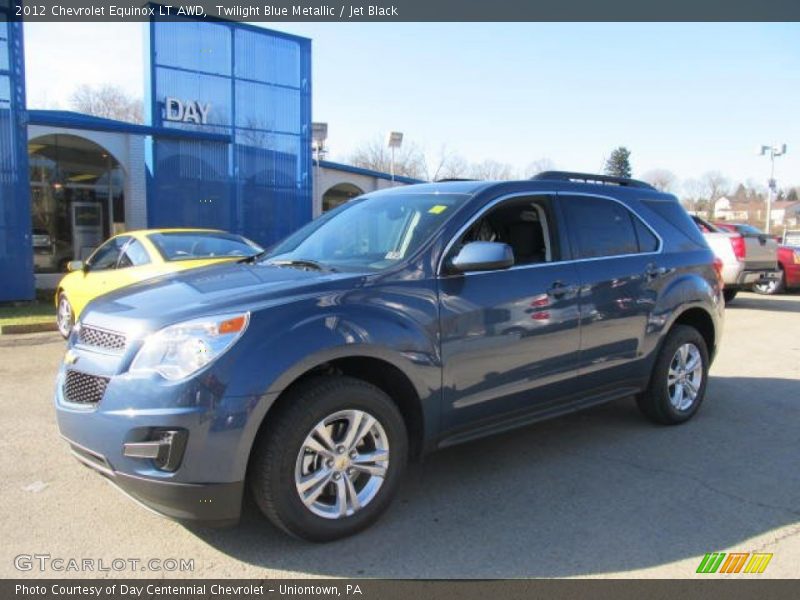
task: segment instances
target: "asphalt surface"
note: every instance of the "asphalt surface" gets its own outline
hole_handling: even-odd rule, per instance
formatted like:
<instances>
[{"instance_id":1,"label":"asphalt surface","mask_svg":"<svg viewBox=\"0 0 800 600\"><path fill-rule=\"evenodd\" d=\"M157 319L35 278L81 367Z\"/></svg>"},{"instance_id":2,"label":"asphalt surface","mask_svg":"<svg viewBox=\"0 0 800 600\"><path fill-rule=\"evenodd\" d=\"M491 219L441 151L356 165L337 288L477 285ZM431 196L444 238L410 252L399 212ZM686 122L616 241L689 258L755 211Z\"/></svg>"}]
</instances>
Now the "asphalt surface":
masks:
<instances>
[{"instance_id":1,"label":"asphalt surface","mask_svg":"<svg viewBox=\"0 0 800 600\"><path fill-rule=\"evenodd\" d=\"M641 417L630 399L440 452L411 467L395 504L377 525L354 538L321 546L291 540L271 527L249 503L240 526L225 530L189 529L143 510L70 456L57 431L51 397L55 372L63 354L63 341L51 334L0 338L0 473L3 483L0 487L0 577L88 576L307 577L495 578L500 577L692 577L704 553L715 551L769 552L775 554L762 577L800 577L800 294L770 298L742 293L729 308L722 348L712 370L705 404L692 422L678 427L655 427ZM194 572L26 572L14 570L14 557L21 554L48 554L52 557L103 560L106 567L114 559L194 559Z\"/></svg>"}]
</instances>

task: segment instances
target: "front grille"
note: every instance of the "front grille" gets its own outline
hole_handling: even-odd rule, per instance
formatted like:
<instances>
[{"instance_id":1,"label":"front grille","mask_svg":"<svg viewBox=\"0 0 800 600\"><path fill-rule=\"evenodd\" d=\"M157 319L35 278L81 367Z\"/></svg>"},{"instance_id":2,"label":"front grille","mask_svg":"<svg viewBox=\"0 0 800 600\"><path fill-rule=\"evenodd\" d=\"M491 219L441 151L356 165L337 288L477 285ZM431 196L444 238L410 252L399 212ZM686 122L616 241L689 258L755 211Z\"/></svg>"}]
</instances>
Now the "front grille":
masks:
<instances>
[{"instance_id":1,"label":"front grille","mask_svg":"<svg viewBox=\"0 0 800 600\"><path fill-rule=\"evenodd\" d=\"M110 350L124 350L126 343L126 339L125 335L89 326L81 326L78 333L78 342L83 345L97 347Z\"/></svg>"},{"instance_id":2,"label":"front grille","mask_svg":"<svg viewBox=\"0 0 800 600\"><path fill-rule=\"evenodd\" d=\"M106 377L91 375L79 371L69 370L66 373L63 389L65 399L69 402L83 404L96 404L101 400L105 392L107 386L110 380Z\"/></svg>"}]
</instances>

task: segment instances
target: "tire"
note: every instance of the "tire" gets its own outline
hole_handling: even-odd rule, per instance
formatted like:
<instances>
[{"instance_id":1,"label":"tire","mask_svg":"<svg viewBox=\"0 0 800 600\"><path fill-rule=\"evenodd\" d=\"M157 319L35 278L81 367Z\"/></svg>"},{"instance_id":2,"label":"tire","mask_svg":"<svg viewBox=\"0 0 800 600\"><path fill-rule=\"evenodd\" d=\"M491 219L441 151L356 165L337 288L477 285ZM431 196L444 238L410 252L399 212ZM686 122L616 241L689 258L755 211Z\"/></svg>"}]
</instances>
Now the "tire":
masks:
<instances>
[{"instance_id":1,"label":"tire","mask_svg":"<svg viewBox=\"0 0 800 600\"><path fill-rule=\"evenodd\" d=\"M270 414L256 442L249 467L249 484L256 504L273 524L293 536L315 542L327 542L352 535L373 524L388 507L395 494L407 462L408 438L403 418L393 401L379 388L361 380L343 376L314 378L290 391L274 414ZM348 444L347 435L355 421L362 428L369 417L376 420L356 442L358 449L352 454L354 445ZM352 457L385 456L386 460L357 461ZM383 477L362 469L383 471ZM321 429L328 437L328 443L318 433ZM307 494L306 502L301 497L301 493ZM349 448L340 454L343 445Z\"/></svg>"},{"instance_id":2,"label":"tire","mask_svg":"<svg viewBox=\"0 0 800 600\"><path fill-rule=\"evenodd\" d=\"M723 288L723 296L726 304L730 303L734 300L738 293L738 290L726 288Z\"/></svg>"},{"instance_id":3,"label":"tire","mask_svg":"<svg viewBox=\"0 0 800 600\"><path fill-rule=\"evenodd\" d=\"M696 413L704 398L708 376L709 358L706 343L702 335L693 327L678 324L669 333L663 344L656 361L647 390L637 397L638 407L646 417L659 424L670 425L680 424L687 421ZM675 379L673 368L679 372L681 357L678 353L685 348L689 354L681 354L690 368L695 357L700 361L698 367L686 372L685 384L680 383L681 379L672 385L669 383ZM693 388L695 396L691 396Z\"/></svg>"},{"instance_id":4,"label":"tire","mask_svg":"<svg viewBox=\"0 0 800 600\"><path fill-rule=\"evenodd\" d=\"M786 285L785 278L785 273L783 269L781 269L781 276L779 280L775 280L765 284L754 284L752 289L756 293L764 295L774 295L782 293L785 289Z\"/></svg>"},{"instance_id":5,"label":"tire","mask_svg":"<svg viewBox=\"0 0 800 600\"><path fill-rule=\"evenodd\" d=\"M65 339L69 337L75 322L74 311L65 293L61 292L58 296L57 312L56 317L56 324L59 332Z\"/></svg>"}]
</instances>

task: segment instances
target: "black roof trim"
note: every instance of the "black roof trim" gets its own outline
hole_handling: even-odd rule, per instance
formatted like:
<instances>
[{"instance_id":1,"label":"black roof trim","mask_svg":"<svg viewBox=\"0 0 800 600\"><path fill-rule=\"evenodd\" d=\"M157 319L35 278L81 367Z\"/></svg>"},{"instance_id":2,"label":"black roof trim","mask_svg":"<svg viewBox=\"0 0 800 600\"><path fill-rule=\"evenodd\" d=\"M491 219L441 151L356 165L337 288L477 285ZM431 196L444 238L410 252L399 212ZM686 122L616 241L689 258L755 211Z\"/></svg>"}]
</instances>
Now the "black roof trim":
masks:
<instances>
[{"instance_id":1,"label":"black roof trim","mask_svg":"<svg viewBox=\"0 0 800 600\"><path fill-rule=\"evenodd\" d=\"M596 174L562 171L544 171L531 178L531 180L554 180L561 181L580 182L588 184L593 184L614 185L652 190L657 190L652 185L640 180Z\"/></svg>"}]
</instances>

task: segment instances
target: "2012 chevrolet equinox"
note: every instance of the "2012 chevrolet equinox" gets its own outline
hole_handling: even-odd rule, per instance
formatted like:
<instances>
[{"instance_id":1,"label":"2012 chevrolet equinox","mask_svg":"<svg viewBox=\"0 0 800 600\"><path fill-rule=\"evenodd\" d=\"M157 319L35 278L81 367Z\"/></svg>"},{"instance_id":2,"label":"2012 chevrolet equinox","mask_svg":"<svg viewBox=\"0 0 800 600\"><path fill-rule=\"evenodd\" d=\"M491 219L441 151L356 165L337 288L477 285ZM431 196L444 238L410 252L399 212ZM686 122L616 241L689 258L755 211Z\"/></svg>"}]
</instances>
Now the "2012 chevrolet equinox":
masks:
<instances>
[{"instance_id":1,"label":"2012 chevrolet equinox","mask_svg":"<svg viewBox=\"0 0 800 600\"><path fill-rule=\"evenodd\" d=\"M526 182L445 182L396 188L362 196L318 218L264 254L240 262L169 275L104 296L90 304L73 331L56 386L57 422L74 455L145 505L174 519L225 524L238 521L246 486L270 521L285 531L308 540L325 541L353 534L374 522L394 497L407 460L432 450L626 396L634 396L644 415L661 424L677 424L692 418L704 398L708 369L720 339L724 305L713 255L677 199L638 181L551 171Z\"/></svg>"}]
</instances>

